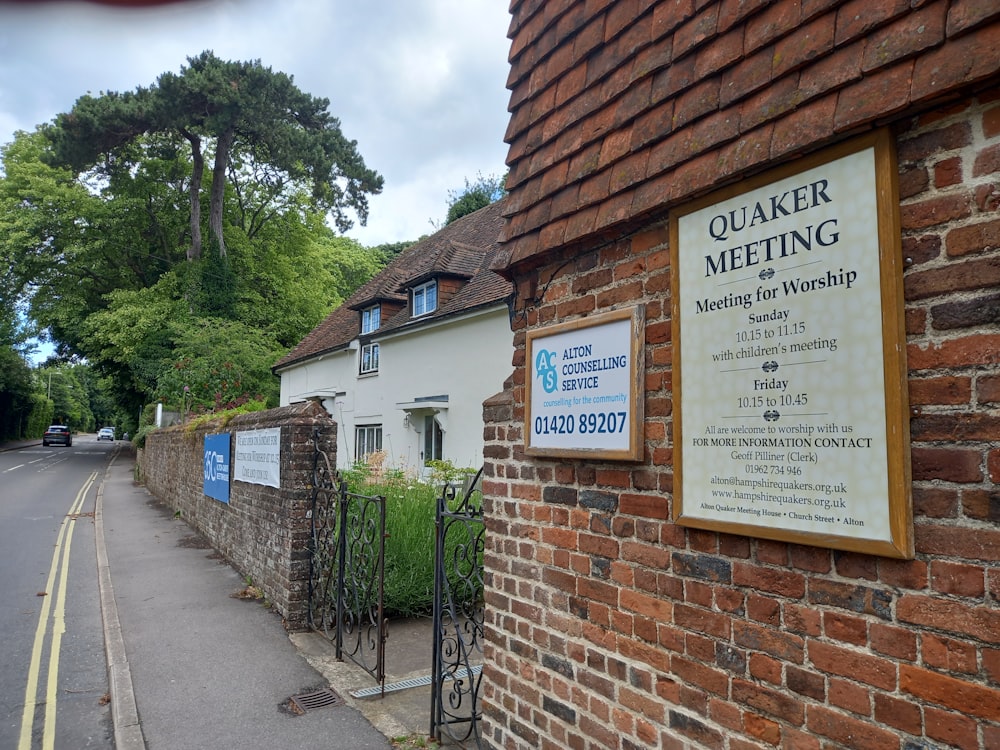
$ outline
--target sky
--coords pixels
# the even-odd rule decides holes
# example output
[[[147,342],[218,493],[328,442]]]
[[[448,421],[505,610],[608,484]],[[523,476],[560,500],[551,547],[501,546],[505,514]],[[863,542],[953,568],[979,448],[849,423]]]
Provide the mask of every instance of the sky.
[[[502,141],[508,120],[508,3],[504,0],[182,0],[164,3],[95,3],[84,0],[0,0],[0,145],[10,142],[18,130],[30,131],[71,109],[79,96],[152,85],[163,71],[179,72],[188,59],[208,49],[224,60],[259,60],[264,66],[291,75],[301,91],[330,100],[330,113],[339,119],[344,136],[355,141],[366,164],[385,178],[382,194],[371,197],[367,227],[356,226],[346,234],[369,246],[418,238],[435,230],[446,216],[448,198],[478,178],[503,175],[508,146]]]

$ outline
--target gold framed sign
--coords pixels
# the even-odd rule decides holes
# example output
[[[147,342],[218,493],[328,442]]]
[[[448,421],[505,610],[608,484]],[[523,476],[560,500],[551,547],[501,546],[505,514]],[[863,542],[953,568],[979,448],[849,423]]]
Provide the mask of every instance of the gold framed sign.
[[[675,473],[673,516],[679,525],[901,558],[913,557],[913,536],[897,169],[891,136],[884,128],[707,196],[673,214],[670,219],[674,404],[673,421]]]
[[[641,460],[643,456],[644,401],[642,388],[644,373],[643,352],[645,309],[639,306],[598,314],[578,320],[529,331],[526,340],[526,358],[525,451],[529,456],[584,457],[624,460]]]

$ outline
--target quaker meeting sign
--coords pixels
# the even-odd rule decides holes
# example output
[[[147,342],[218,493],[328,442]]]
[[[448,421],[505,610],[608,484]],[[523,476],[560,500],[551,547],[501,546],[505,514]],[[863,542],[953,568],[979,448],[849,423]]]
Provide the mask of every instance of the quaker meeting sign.
[[[203,462],[204,474],[203,491],[205,495],[225,503],[229,503],[230,491],[230,433],[204,435],[204,457]]]
[[[536,456],[591,457],[626,460],[642,459],[643,400],[642,395],[643,371],[644,307],[635,307],[605,313],[528,332],[526,344],[527,368],[527,390],[525,414],[525,453]]]
[[[709,196],[674,213],[671,218],[675,484],[673,518],[682,525],[895,557],[912,558],[913,545],[897,172],[890,136],[884,129]]]

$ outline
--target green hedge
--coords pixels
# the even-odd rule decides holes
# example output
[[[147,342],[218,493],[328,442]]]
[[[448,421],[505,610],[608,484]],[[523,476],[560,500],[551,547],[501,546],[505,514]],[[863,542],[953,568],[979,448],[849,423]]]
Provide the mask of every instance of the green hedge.
[[[443,481],[421,482],[406,478],[402,473],[390,473],[377,480],[362,466],[345,473],[350,492],[363,495],[382,495],[386,497],[385,605],[387,617],[425,616],[431,614],[433,605],[436,500],[441,496]],[[482,567],[482,554],[474,561],[466,560],[461,547],[468,544],[467,533],[457,527],[446,539],[446,560],[460,560],[461,576],[450,570],[449,577],[453,582],[453,590],[460,591],[458,604],[466,606],[482,596],[481,585],[461,585],[473,564]],[[460,491],[455,498],[455,503],[460,502],[462,498]]]

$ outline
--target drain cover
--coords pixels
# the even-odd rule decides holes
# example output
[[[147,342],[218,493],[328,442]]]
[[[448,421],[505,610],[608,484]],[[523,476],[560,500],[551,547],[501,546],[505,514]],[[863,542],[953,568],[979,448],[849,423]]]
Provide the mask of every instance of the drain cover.
[[[294,696],[289,699],[293,706],[299,711],[303,713],[307,711],[345,704],[344,699],[332,689],[328,688],[313,692]]]

